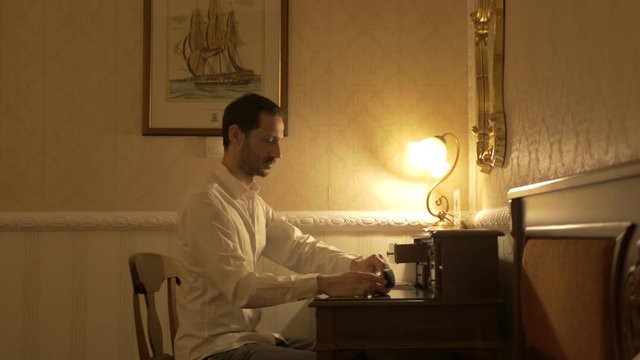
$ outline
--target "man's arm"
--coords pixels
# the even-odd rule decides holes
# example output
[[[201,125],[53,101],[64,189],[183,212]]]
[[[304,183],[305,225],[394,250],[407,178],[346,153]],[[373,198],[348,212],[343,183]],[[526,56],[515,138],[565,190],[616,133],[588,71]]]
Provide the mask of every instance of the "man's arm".
[[[349,296],[370,295],[376,293],[387,293],[388,289],[384,286],[385,280],[376,275],[388,266],[381,255],[373,255],[365,258],[345,253],[316,239],[309,235],[304,234],[297,228],[280,219],[271,217],[267,229],[267,242],[263,251],[264,255],[279,264],[299,273],[313,272],[322,273],[318,277],[317,282],[318,292],[334,296]]]
[[[206,285],[220,291],[222,295],[239,308],[254,308],[275,305],[314,296],[317,292],[316,274],[293,276],[276,276],[272,274],[258,274],[253,269],[253,257],[246,255],[251,251],[243,251],[242,247],[249,245],[241,243],[238,230],[222,204],[217,204],[204,192],[191,198],[181,213],[178,226],[185,262],[189,269],[196,272],[205,278]]]
[[[379,273],[388,266],[381,255],[372,255],[366,258],[346,253],[321,241],[316,240],[313,236],[302,233],[298,228],[275,216],[273,210],[266,204],[262,202],[266,210],[267,232],[266,246],[263,251],[263,255],[295,272],[302,273],[314,272],[328,274],[349,271],[355,271],[375,273]]]
[[[289,269],[298,273],[316,273],[331,274],[344,272],[352,270],[351,265],[353,261],[359,258],[358,256],[346,253],[336,248],[316,239],[312,235],[304,234],[297,228],[280,218],[275,218],[268,223],[266,237],[266,244],[262,254],[277,263]]]

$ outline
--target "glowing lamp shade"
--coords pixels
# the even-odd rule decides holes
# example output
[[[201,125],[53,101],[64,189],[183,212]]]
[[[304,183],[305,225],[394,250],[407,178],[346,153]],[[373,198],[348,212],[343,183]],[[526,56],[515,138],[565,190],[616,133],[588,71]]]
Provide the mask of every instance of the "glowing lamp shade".
[[[449,177],[457,163],[459,152],[459,142],[456,136],[450,132],[445,134],[432,137],[416,142],[408,143],[408,160],[412,167],[418,171],[422,171],[427,170],[433,177],[439,179],[431,187],[427,194],[426,203],[427,211],[433,216],[440,219],[431,226],[435,227],[444,227],[453,226],[452,216],[449,212],[449,204],[448,200],[444,195],[440,196],[434,201],[434,205],[442,209],[433,209],[430,200],[435,188]],[[454,140],[455,148],[455,156],[452,166],[447,161],[447,150],[446,137],[450,137]]]
[[[451,165],[447,161],[447,148],[445,143],[437,137],[431,137],[415,142],[408,143],[408,157],[410,165],[417,171],[428,171],[434,178],[440,178],[444,176]]]

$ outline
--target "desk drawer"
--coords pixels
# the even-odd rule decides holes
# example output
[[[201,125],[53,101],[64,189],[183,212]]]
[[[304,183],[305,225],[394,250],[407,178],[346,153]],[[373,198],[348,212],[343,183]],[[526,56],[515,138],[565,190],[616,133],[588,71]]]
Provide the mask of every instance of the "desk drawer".
[[[458,349],[495,349],[499,348],[498,327],[498,316],[499,304],[466,305],[448,305],[420,306],[349,306],[316,308],[317,330],[317,351],[329,350],[411,348]]]

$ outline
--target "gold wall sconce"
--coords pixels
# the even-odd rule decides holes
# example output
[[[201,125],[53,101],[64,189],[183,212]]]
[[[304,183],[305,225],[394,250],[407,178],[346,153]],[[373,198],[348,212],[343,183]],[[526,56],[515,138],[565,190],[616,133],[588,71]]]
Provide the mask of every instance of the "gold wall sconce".
[[[439,219],[436,223],[432,224],[429,228],[437,228],[450,227],[454,226],[453,215],[449,211],[449,200],[443,195],[439,196],[433,203],[440,209],[436,210],[432,209],[431,200],[432,194],[435,188],[447,179],[453,171],[457,163],[459,155],[459,139],[452,133],[447,132],[441,135],[431,137],[415,142],[408,143],[408,153],[409,161],[412,167],[417,170],[427,170],[433,177],[439,179],[431,187],[427,193],[426,204],[427,211],[433,216]],[[455,156],[452,164],[447,163],[447,145],[446,136],[454,140],[455,148]]]
[[[504,47],[504,0],[478,0],[478,9],[470,15],[475,27],[475,83],[477,99],[477,124],[471,128],[476,137],[476,162],[482,173],[489,173],[495,167],[502,167],[505,161],[506,141],[506,129],[503,99]]]

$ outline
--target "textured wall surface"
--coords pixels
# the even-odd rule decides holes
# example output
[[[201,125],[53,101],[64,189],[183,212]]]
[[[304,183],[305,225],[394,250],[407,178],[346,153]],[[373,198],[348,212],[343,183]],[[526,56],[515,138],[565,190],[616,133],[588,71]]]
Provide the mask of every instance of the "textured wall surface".
[[[593,0],[533,1],[506,1],[505,81],[505,104],[508,137],[507,162],[504,169],[496,169],[489,175],[477,174],[477,209],[502,207],[507,204],[507,192],[509,188],[574,174],[640,158],[640,84],[640,42],[636,40],[637,25],[640,21],[640,2],[630,0],[600,1]]]
[[[466,82],[465,36],[467,16],[464,2],[437,0],[322,0],[290,0],[290,72],[289,93],[290,135],[283,146],[284,156],[270,177],[262,181],[264,198],[279,210],[414,210],[423,208],[425,184],[406,170],[403,159],[406,142],[452,130],[460,135],[466,155]],[[212,160],[204,158],[204,139],[189,137],[141,137],[140,130],[142,107],[142,1],[52,1],[38,0],[18,1],[0,0],[0,173],[0,211],[177,210],[187,190],[207,177]],[[460,187],[463,199],[467,198],[466,156],[445,191]]]

